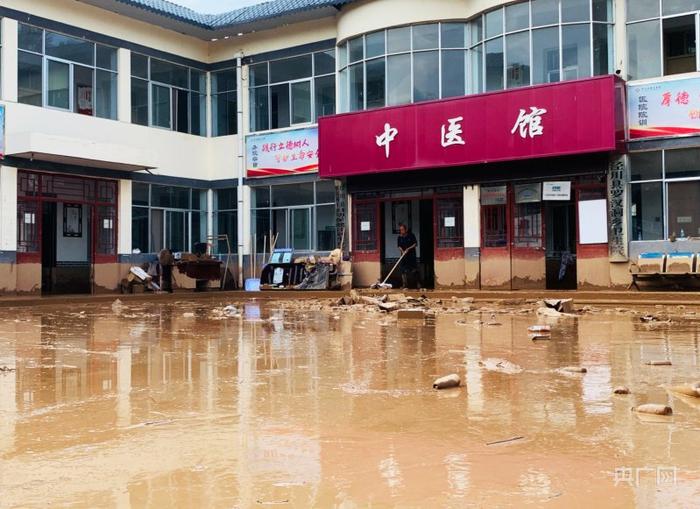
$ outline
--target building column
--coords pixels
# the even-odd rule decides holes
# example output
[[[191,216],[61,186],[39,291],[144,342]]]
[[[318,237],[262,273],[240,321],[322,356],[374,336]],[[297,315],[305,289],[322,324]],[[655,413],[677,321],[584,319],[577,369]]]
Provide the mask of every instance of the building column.
[[[119,180],[118,207],[118,215],[119,219],[118,230],[118,255],[130,255],[132,252],[132,181],[128,180]]]
[[[613,42],[615,50],[613,50],[613,67],[612,72],[616,72],[617,70],[621,70],[620,76],[627,80],[628,78],[628,69],[626,64],[627,46],[626,23],[626,2],[621,1],[617,1],[613,3],[613,13],[615,22],[614,27]]]
[[[480,185],[464,186],[463,197],[464,195],[463,210],[465,269],[465,282],[467,287],[472,288],[479,288],[480,284],[480,248],[481,244],[480,203]]]
[[[17,102],[18,98],[18,21],[7,18],[2,18],[1,22],[2,26],[2,63],[0,81],[0,93],[2,100],[9,102]]]
[[[118,107],[118,120],[122,122],[131,123],[131,51],[120,47],[117,54],[118,64],[118,82],[117,91],[118,97],[117,101]]]
[[[12,167],[2,166],[0,169],[0,252],[9,252],[13,253],[17,251],[17,169]]]

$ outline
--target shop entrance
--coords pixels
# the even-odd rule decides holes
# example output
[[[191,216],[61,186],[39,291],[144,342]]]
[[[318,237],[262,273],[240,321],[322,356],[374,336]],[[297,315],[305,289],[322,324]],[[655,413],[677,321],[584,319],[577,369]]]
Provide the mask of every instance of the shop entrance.
[[[546,255],[546,275],[547,289],[575,290],[577,286],[576,253],[576,220],[574,202],[546,202],[545,209]]]
[[[41,287],[42,294],[66,294],[91,293],[93,284],[96,264],[116,263],[117,201],[117,182],[58,175],[21,171],[18,174],[18,248],[17,263],[36,266],[36,285]]]
[[[420,199],[412,197],[398,197],[381,202],[380,208],[382,231],[380,258],[382,279],[386,277],[401,256],[397,244],[400,224],[405,224],[409,230],[416,236],[417,242],[418,271],[408,276],[408,283],[410,288],[434,288],[435,275],[434,270],[434,199]],[[402,287],[401,269],[397,268],[388,282],[396,288]]]

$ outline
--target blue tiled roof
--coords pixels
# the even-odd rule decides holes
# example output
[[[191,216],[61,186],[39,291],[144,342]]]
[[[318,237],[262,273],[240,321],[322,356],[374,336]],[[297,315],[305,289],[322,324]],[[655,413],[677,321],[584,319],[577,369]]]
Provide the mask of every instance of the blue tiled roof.
[[[260,21],[326,7],[339,7],[355,0],[274,0],[241,8],[228,12],[216,15],[204,14],[176,4],[166,0],[114,0],[117,2],[135,7],[185,23],[213,30],[231,27],[238,25],[254,23]]]

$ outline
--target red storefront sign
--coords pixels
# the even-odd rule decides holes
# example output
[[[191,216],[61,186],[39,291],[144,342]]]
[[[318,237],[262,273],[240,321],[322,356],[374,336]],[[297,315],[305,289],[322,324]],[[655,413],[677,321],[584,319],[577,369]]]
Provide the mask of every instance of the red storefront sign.
[[[624,140],[624,83],[612,75],[583,80],[536,86],[519,89],[326,117],[319,119],[320,176],[329,178],[383,172],[467,165],[492,162],[597,152],[614,151]]]

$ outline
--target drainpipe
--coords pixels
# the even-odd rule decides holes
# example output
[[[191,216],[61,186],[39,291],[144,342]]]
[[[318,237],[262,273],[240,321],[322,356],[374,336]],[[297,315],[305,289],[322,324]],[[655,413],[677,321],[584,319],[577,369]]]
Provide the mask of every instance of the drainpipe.
[[[243,194],[245,164],[244,153],[245,149],[244,130],[243,103],[243,94],[242,61],[243,53],[239,52],[236,58],[237,82],[237,108],[238,154],[238,162],[237,213],[238,258],[239,286],[243,287],[243,263],[244,235],[244,203]]]

